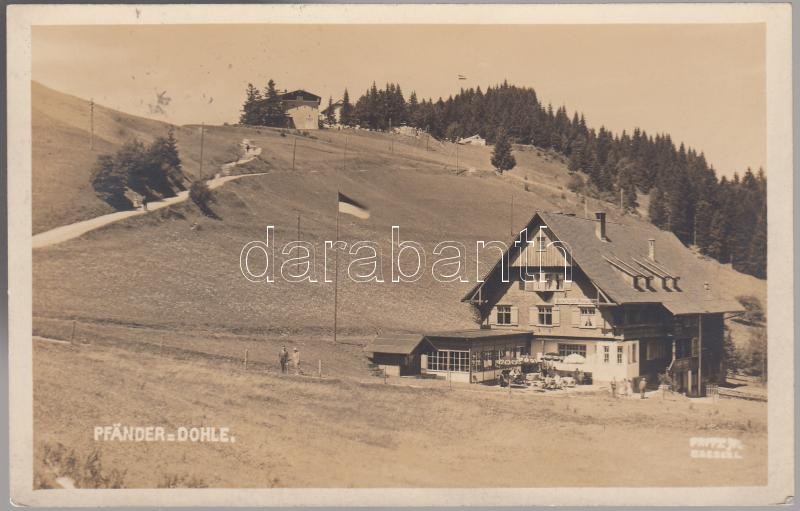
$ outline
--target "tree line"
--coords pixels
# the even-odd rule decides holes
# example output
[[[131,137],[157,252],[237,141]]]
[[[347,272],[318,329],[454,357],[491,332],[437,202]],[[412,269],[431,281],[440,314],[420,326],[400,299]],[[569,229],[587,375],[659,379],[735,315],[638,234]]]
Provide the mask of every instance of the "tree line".
[[[736,270],[766,279],[766,176],[760,168],[755,174],[749,167],[744,174],[718,178],[715,169],[707,162],[703,153],[682,144],[676,147],[669,134],[650,134],[638,128],[616,134],[602,126],[598,129],[589,127],[584,116],[576,111],[571,117],[564,106],[556,108],[539,100],[534,88],[513,86],[505,82],[482,91],[480,87],[464,89],[446,99],[419,99],[413,90],[406,100],[399,84],[388,84],[381,90],[374,84],[352,103],[348,91],[343,92],[339,120],[342,125],[382,130],[402,125],[416,127],[441,140],[456,141],[460,138],[477,134],[491,143],[507,138],[518,144],[527,144],[560,153],[568,159],[568,169],[575,175],[569,186],[573,191],[618,203],[620,197],[624,209],[632,211],[639,207],[637,193],[649,194],[648,214],[652,223],[674,233],[685,245],[695,245],[700,252],[723,263],[731,263]]]
[[[128,209],[134,206],[126,194],[127,190],[132,190],[148,201],[175,196],[177,190],[185,190],[184,177],[175,137],[171,128],[166,137],[159,136],[148,146],[136,139],[128,141],[114,154],[103,154],[98,157],[92,172],[92,185],[99,197],[116,209]]]
[[[274,80],[270,79],[265,87],[263,92],[256,87],[252,83],[248,83],[246,91],[246,98],[240,116],[240,123],[245,125],[279,127],[286,127],[288,121],[285,108],[276,87]]]

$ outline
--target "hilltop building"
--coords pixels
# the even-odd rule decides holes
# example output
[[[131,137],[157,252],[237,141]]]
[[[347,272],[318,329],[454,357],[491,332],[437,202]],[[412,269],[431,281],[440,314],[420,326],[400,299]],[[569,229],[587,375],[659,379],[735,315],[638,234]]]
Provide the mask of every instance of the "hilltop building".
[[[334,121],[338,124],[341,118],[341,109],[343,105],[343,100],[338,100],[327,107],[321,111],[320,120],[326,121],[329,112],[333,114]]]
[[[476,133],[475,135],[468,137],[458,139],[458,144],[467,145],[486,146],[486,140]]]
[[[397,374],[410,374],[415,371],[445,374],[452,379],[477,383],[495,380],[504,360],[526,357],[553,360],[559,371],[581,370],[598,382],[645,376],[653,383],[659,374],[671,374],[676,390],[692,395],[702,393],[700,383],[716,382],[724,379],[723,354],[724,313],[741,311],[739,303],[715,295],[696,256],[671,233],[649,225],[630,226],[606,222],[605,213],[596,213],[593,220],[566,214],[536,213],[485,277],[462,298],[475,306],[481,319],[481,330],[419,335],[416,342],[407,338],[401,353],[390,354],[380,350],[392,343],[390,335],[382,337],[369,348],[384,366],[400,361]]]
[[[318,129],[320,116],[319,111],[319,106],[322,98],[306,90],[296,90],[289,92],[284,92],[280,97],[290,121],[290,127],[297,129],[308,130]]]

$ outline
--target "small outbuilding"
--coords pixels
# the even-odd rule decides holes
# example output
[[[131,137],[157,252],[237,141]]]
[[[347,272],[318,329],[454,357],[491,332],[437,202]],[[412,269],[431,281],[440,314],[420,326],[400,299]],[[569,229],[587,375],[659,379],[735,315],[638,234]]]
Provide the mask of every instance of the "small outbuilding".
[[[486,146],[486,140],[476,133],[475,135],[468,137],[458,139],[458,143],[462,145],[467,145]]]
[[[390,333],[377,336],[364,350],[372,354],[372,362],[385,372],[386,376],[402,376],[419,374],[421,354],[430,351],[433,347],[423,334]]]

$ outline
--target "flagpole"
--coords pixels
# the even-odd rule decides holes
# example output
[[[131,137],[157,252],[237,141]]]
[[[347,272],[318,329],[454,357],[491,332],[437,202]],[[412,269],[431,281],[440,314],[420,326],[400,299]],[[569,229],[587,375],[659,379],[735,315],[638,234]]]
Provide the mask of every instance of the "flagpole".
[[[335,274],[334,285],[335,283],[334,292],[334,328],[333,339],[334,343],[337,343],[338,315],[338,252],[339,230],[339,218],[340,214],[339,209],[339,193],[337,189],[336,221],[336,243],[334,244],[335,256]]]

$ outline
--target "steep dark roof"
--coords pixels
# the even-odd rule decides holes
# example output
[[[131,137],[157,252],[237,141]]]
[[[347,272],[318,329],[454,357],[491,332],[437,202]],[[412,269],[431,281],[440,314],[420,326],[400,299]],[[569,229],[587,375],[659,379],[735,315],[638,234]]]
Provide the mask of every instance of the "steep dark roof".
[[[299,96],[306,101],[315,101],[319,103],[321,101],[321,97],[314,94],[310,92],[300,89],[283,93],[280,96],[282,100],[287,101],[295,100]]]
[[[703,286],[708,280],[696,256],[670,232],[661,230],[649,224],[625,225],[606,221],[606,241],[600,240],[595,233],[596,220],[555,213],[536,213],[527,226],[530,232],[535,232],[534,226],[544,223],[557,239],[570,247],[575,264],[615,303],[661,303],[674,314],[742,311],[742,306],[732,299],[714,294],[714,283],[710,282],[710,293]],[[663,274],[680,277],[677,289],[664,290],[658,281],[647,287],[635,288],[626,278],[624,274],[637,272],[643,275]],[[655,240],[655,265],[648,258],[648,239]],[[500,266],[499,261],[486,277],[485,281],[499,277]],[[480,287],[480,282],[465,298],[470,299]],[[512,243],[510,251],[517,251]],[[641,265],[650,266],[648,270]]]

